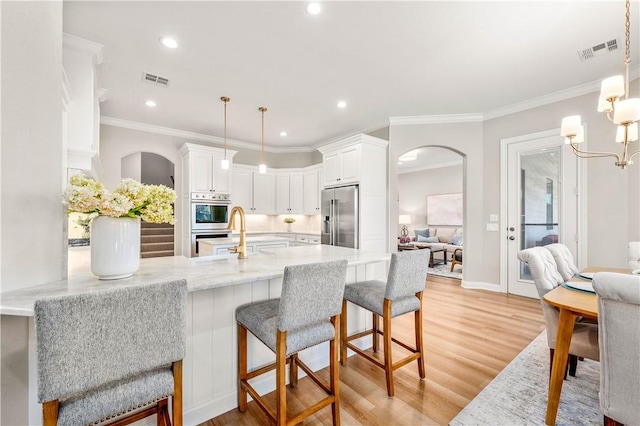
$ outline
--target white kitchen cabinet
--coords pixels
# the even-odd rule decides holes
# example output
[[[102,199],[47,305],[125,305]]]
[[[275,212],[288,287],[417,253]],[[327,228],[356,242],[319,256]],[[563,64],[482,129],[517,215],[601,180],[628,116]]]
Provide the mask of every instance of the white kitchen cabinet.
[[[309,215],[320,213],[320,185],[322,181],[322,170],[318,167],[305,171],[303,178],[303,191],[304,195],[303,204],[303,213]]]
[[[304,214],[304,173],[298,172],[278,171],[276,175],[276,214]]]
[[[358,183],[360,179],[361,151],[361,145],[357,143],[351,145],[338,148],[323,153],[324,181],[324,187],[331,186],[354,184]]]
[[[233,205],[241,206],[247,214],[275,214],[276,210],[275,203],[276,183],[275,174],[269,170],[264,174],[260,174],[257,167],[241,165],[237,165],[233,167],[232,178],[232,188],[231,195]]]
[[[230,169],[223,170],[221,163],[225,157],[224,150],[218,148],[208,147],[187,143],[180,148],[180,152],[183,157],[183,176],[185,182],[189,182],[189,192],[205,192],[229,194],[231,187],[231,176]],[[227,150],[226,154],[226,158],[231,162],[236,151]]]
[[[359,134],[318,148],[323,155],[323,168],[325,175],[322,186],[326,188],[357,184],[359,188],[359,198],[358,202],[359,216],[359,236],[358,247],[363,250],[372,251],[387,251],[387,210],[388,206],[387,185],[387,174],[388,142],[384,140],[363,134]]]
[[[316,235],[306,234],[296,234],[296,245],[300,246],[301,245],[316,245],[320,244],[320,237]]]
[[[199,257],[208,256],[214,256],[237,257],[237,253],[229,251],[229,248],[237,246],[239,242],[239,237],[232,238],[206,239],[199,240]],[[289,241],[283,238],[263,236],[256,237],[246,237],[247,254],[250,254],[277,248],[284,248],[289,247]]]
[[[104,47],[97,43],[67,34],[63,34],[62,70],[63,78],[63,127],[62,131],[67,152],[66,167],[75,169],[88,170],[93,170],[92,161],[99,156],[100,124],[100,97],[105,94],[105,89],[100,88],[96,79],[96,67],[104,61]]]

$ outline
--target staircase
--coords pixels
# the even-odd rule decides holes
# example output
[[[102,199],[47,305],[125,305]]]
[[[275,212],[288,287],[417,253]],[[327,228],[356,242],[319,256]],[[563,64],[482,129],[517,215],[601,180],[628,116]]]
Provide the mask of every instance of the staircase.
[[[141,225],[141,245],[140,249],[141,253],[141,258],[161,257],[170,256],[174,256],[174,226],[170,224],[157,224],[142,222]]]

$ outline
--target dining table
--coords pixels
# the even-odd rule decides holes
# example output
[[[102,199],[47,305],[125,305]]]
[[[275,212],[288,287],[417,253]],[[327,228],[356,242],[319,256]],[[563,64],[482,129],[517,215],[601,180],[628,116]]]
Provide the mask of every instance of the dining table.
[[[561,392],[565,374],[571,341],[576,319],[581,317],[598,320],[597,299],[595,292],[577,289],[585,286],[578,285],[574,288],[568,288],[573,283],[577,284],[588,282],[594,273],[601,272],[629,273],[628,269],[600,267],[589,267],[582,270],[568,281],[566,286],[559,286],[545,294],[543,298],[545,301],[559,310],[559,320],[553,362],[551,371],[545,424],[550,425],[555,425]]]

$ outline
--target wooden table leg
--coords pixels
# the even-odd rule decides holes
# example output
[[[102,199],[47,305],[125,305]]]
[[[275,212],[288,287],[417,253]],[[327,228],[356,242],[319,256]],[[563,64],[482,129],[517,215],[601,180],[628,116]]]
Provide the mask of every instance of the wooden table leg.
[[[547,425],[555,425],[561,391],[565,373],[571,340],[576,319],[576,316],[567,309],[560,309],[557,335],[550,381],[548,396],[548,401],[545,421]]]

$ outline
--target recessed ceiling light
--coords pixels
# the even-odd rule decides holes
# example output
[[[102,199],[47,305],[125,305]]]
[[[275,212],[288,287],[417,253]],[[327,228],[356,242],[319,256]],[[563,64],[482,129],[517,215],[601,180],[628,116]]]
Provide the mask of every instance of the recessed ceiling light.
[[[347,105],[345,101],[340,101],[337,103],[337,107],[340,108],[345,108]]]
[[[176,40],[172,38],[168,37],[162,37],[160,40],[160,41],[164,46],[169,48],[174,49],[178,47],[178,44]]]
[[[151,100],[147,100],[145,103],[146,106],[151,107],[156,107],[157,105],[155,101]]]
[[[280,131],[280,136],[287,136],[287,132],[286,131],[282,131],[281,133]]]
[[[308,13],[312,15],[316,15],[320,13],[321,9],[321,7],[319,3],[315,2],[312,2],[308,4],[306,8],[307,12]]]

